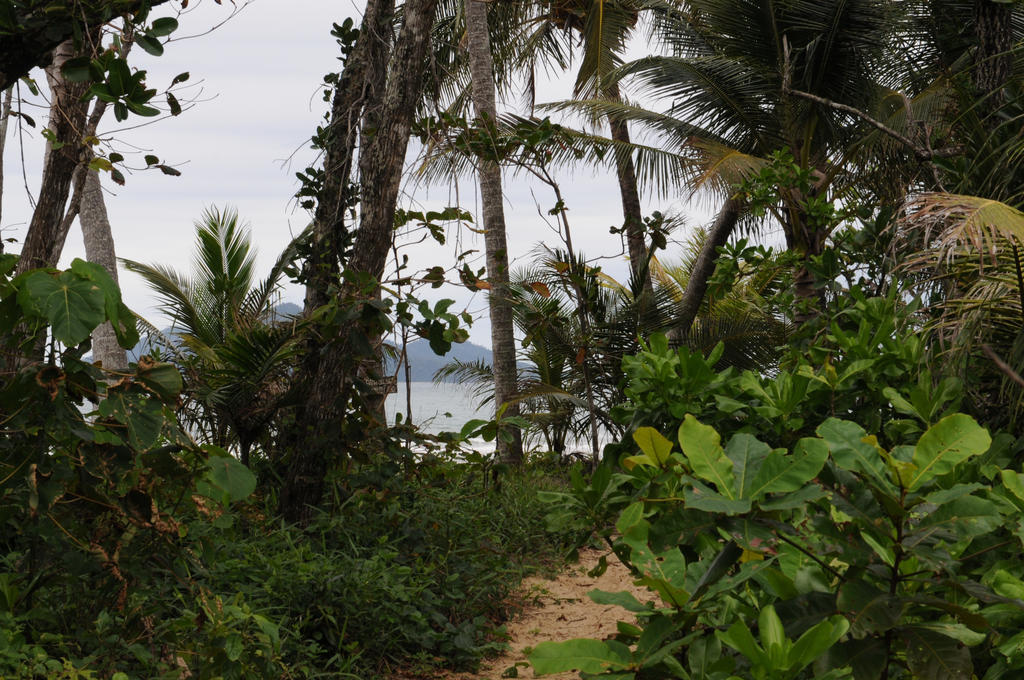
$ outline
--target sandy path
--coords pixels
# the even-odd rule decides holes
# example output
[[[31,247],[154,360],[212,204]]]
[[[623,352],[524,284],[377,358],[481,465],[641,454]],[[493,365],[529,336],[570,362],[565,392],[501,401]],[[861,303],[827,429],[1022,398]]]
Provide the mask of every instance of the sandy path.
[[[540,676],[535,676],[523,651],[547,640],[560,641],[576,638],[592,638],[603,639],[615,635],[618,620],[635,622],[635,616],[620,607],[596,604],[587,597],[588,592],[595,589],[613,592],[630,591],[642,602],[653,599],[652,594],[645,589],[634,586],[629,573],[614,556],[609,555],[607,572],[596,578],[587,576],[587,572],[597,565],[602,552],[595,550],[580,550],[580,562],[570,565],[554,580],[537,577],[524,580],[519,594],[527,603],[525,611],[505,625],[510,637],[508,651],[501,657],[485,660],[478,674],[454,673],[443,676],[449,680],[499,680],[510,667],[516,667],[518,674],[504,677],[534,678],[541,677],[553,680],[568,680],[578,678],[577,672]]]

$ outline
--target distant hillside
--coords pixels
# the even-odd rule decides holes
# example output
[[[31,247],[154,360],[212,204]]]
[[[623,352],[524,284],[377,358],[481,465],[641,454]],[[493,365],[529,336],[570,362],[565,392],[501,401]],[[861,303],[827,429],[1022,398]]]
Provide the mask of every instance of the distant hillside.
[[[454,344],[451,351],[445,356],[438,356],[431,350],[427,341],[418,339],[409,343],[408,350],[412,382],[432,382],[435,372],[454,359],[466,362],[482,361],[489,365],[492,359],[491,350],[470,342]],[[288,301],[276,306],[276,315],[280,318],[301,313],[302,309],[300,305]],[[137,361],[139,356],[149,353],[151,346],[147,338],[143,338],[136,347],[128,352],[130,361]],[[389,360],[386,364],[386,372],[393,375],[395,371],[395,360]],[[165,328],[160,330],[165,336],[174,337],[171,328]],[[404,372],[399,372],[399,379],[404,381]]]
[[[143,336],[135,347],[128,351],[128,360],[132,362],[137,361],[139,357],[148,354],[152,350],[152,344],[149,337]],[[300,314],[302,311],[302,307],[296,303],[288,302],[284,302],[274,307],[274,314],[279,319]],[[161,328],[159,332],[168,338],[173,339],[175,334],[171,327]]]
[[[466,362],[474,362],[479,360],[489,365],[492,357],[491,350],[470,342],[452,345],[452,350],[445,356],[438,356],[431,350],[427,341],[419,339],[410,343],[407,348],[411,370],[411,378],[413,382],[432,382],[435,372],[454,359]],[[394,375],[394,360],[388,360],[386,368],[386,372]],[[404,381],[404,372],[399,371],[399,379]]]

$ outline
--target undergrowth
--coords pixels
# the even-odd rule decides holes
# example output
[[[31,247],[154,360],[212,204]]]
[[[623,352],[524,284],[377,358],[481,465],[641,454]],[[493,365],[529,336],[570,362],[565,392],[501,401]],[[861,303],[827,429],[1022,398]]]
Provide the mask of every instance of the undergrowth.
[[[550,468],[538,464],[504,474],[496,487],[471,466],[435,462],[418,466],[414,475],[382,475],[378,467],[347,477],[342,500],[332,512],[320,515],[303,533],[286,526],[265,524],[223,543],[206,560],[210,589],[223,593],[239,593],[249,606],[281,625],[283,665],[300,677],[325,677],[348,672],[359,678],[386,677],[396,667],[474,669],[482,656],[501,650],[504,638],[501,625],[509,615],[508,595],[524,575],[554,564],[566,551],[566,537],[545,530],[544,507],[538,503],[537,492],[562,486]]]

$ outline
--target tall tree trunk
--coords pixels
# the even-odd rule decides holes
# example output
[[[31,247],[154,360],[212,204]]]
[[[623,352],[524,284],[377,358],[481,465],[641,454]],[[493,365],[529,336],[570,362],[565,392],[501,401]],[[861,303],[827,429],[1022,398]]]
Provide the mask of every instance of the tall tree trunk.
[[[976,51],[974,59],[973,84],[979,95],[988,97],[984,106],[985,111],[993,111],[1003,103],[1004,97],[1002,90],[1011,72],[1013,61],[1013,34],[1012,17],[1015,3],[990,0],[974,0],[974,22],[976,45]]]
[[[371,64],[379,63],[381,54],[386,55],[390,48],[389,34],[377,29],[390,22],[394,12],[394,0],[369,0],[355,45],[345,64],[334,95],[324,162],[325,180],[319,193],[313,228],[311,250],[305,266],[306,287],[305,312],[307,316],[341,293],[340,267],[352,240],[351,231],[345,220],[353,199],[351,177],[359,128],[364,108],[379,106],[381,93],[369,86]],[[299,404],[288,443],[292,457],[281,493],[278,509],[288,522],[307,524],[312,509],[320,502],[329,461],[329,448],[341,441],[339,431],[348,399],[346,348],[342,338],[310,332],[295,382]]]
[[[721,208],[695,262],[685,288],[680,306],[680,312],[676,326],[681,334],[685,336],[690,330],[698,314],[707,289],[708,283],[716,268],[718,256],[717,249],[726,244],[738,221],[741,207],[740,200],[736,198],[729,198]]]
[[[634,163],[631,155],[615,154],[617,176],[624,218],[623,226],[626,239],[632,277],[636,282],[642,282],[643,294],[653,294],[653,284],[649,266],[649,253],[645,239],[642,208]],[[610,116],[608,120],[611,136],[614,141],[629,145],[631,141],[627,122]],[[608,97],[615,101],[620,101],[620,92],[617,84],[608,89]]]
[[[360,152],[360,224],[348,269],[379,277],[383,272],[394,235],[394,216],[413,119],[422,89],[423,68],[429,47],[434,15],[438,0],[407,0],[404,6],[405,18],[388,69],[388,77],[377,130],[368,140],[364,139]]]
[[[91,262],[101,265],[116,283],[118,282],[115,247],[98,171],[87,171],[81,202],[79,216],[87,259]],[[92,345],[93,359],[100,362],[106,370],[122,371],[128,367],[127,353],[120,345],[110,323],[106,322],[95,329],[92,336]]]
[[[13,85],[4,90],[2,102],[0,105],[0,227],[2,227],[3,188],[4,186],[4,153],[7,135],[8,125],[12,109]],[[4,248],[2,239],[0,239],[0,253],[3,253]]]
[[[60,73],[60,66],[75,54],[71,42],[67,41],[57,48],[47,74],[51,90],[50,125],[60,148],[52,148],[45,164],[39,198],[28,229],[18,265],[18,273],[31,269],[56,265],[55,253],[58,257],[63,244],[62,225],[75,171],[79,164],[88,105],[80,101],[85,91],[85,84],[65,82]]]
[[[315,299],[326,299],[337,291],[336,258],[341,256],[348,236],[342,218],[347,200],[348,169],[352,166],[353,136],[368,109],[379,123],[375,133],[364,140],[360,152],[361,217],[347,268],[352,271],[380,277],[394,233],[394,214],[413,117],[422,87],[422,74],[437,0],[406,0],[404,21],[387,69],[386,89],[378,97],[380,69],[370,74],[369,65],[386,61],[390,2],[371,0],[351,59],[358,54],[359,63],[345,66],[353,82],[337,91],[332,111],[332,134],[326,157],[327,168],[346,173],[324,183],[314,235],[314,261],[321,267],[310,272],[319,287],[306,297],[307,309]],[[352,350],[345,337],[315,337],[313,351],[307,353],[296,382],[304,389],[291,443],[291,460],[281,494],[280,509],[286,521],[302,524],[309,522],[312,509],[320,503],[331,455],[336,449],[353,376]],[[355,291],[347,288],[339,292],[353,304],[360,304]],[[327,255],[317,252],[318,247],[332,249]],[[322,214],[326,223],[318,223]]]
[[[509,263],[500,166],[497,162],[481,158],[477,168],[482,206],[487,275],[491,287],[488,296],[492,344],[492,369],[495,387],[495,416],[505,407],[504,416],[519,416],[519,404],[513,401],[518,392],[518,377],[513,317],[509,286]],[[478,121],[489,127],[497,122],[496,99],[486,2],[482,0],[464,0],[473,105]],[[521,430],[510,426],[511,441],[497,437],[498,457],[508,463],[521,464],[523,459]]]
[[[319,193],[313,226],[311,253],[306,262],[306,290],[304,310],[307,315],[331,300],[332,290],[340,284],[339,269],[351,236],[345,218],[352,199],[351,173],[355,158],[356,142],[364,108],[379,108],[382,93],[370,83],[386,75],[386,61],[390,46],[390,26],[394,12],[394,0],[368,0],[358,38],[344,66],[333,100],[324,161],[324,182]],[[380,69],[380,74],[370,73],[374,68]]]

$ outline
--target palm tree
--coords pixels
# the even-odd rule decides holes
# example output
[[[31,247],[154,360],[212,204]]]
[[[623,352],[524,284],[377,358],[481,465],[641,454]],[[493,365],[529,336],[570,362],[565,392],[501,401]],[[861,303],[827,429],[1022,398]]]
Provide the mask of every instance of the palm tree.
[[[515,272],[512,288],[514,317],[523,341],[519,356],[519,394],[525,417],[536,425],[549,450],[564,454],[570,438],[577,440],[591,439],[595,428],[621,435],[624,427],[613,418],[612,408],[623,401],[621,359],[640,350],[640,339],[656,332],[672,333],[677,342],[706,353],[721,341],[726,345],[719,367],[735,366],[741,369],[770,370],[777,359],[776,348],[785,341],[787,325],[771,314],[762,294],[777,283],[778,271],[760,267],[716,302],[704,301],[697,322],[682,330],[677,327],[681,294],[706,234],[697,232],[686,246],[686,256],[678,263],[666,265],[653,259],[651,268],[654,278],[653,305],[644,303],[635,281],[626,285],[585,264],[583,256],[549,251],[539,252],[534,265]],[[473,386],[476,397],[487,402],[493,395],[493,376],[485,364],[452,362],[435,376],[436,380],[454,379]],[[581,321],[580,308],[587,318]]]
[[[944,116],[938,129],[958,152],[934,171],[934,181],[909,198],[900,232],[902,247],[915,252],[902,269],[917,278],[917,287],[930,306],[933,321],[928,330],[945,369],[959,372],[978,415],[993,425],[1020,428],[1024,420],[1024,386],[1019,377],[1024,370],[1024,265],[1021,248],[1024,243],[1024,177],[1018,160],[1024,151],[1024,107],[1019,100],[1024,73],[1014,64],[1024,32],[1024,11],[1017,5],[980,0],[943,0],[932,14],[921,11],[915,44],[928,68],[918,70],[921,83],[945,93]]]
[[[248,464],[252,446],[282,403],[286,394],[285,385],[299,347],[298,323],[275,317],[275,300],[284,275],[296,258],[295,241],[281,254],[264,280],[255,280],[255,252],[247,225],[241,224],[236,210],[210,208],[196,221],[197,243],[191,275],[182,275],[167,267],[123,260],[127,269],[141,275],[158,296],[160,310],[171,319],[172,338],[165,338],[162,344],[185,371],[187,380],[185,414],[193,427],[212,442],[225,447],[237,442],[243,463]]]
[[[863,142],[868,135],[863,122],[849,113],[793,94],[792,89],[810,92],[827,102],[841,102],[859,110],[873,110],[886,90],[878,83],[886,68],[886,42],[897,24],[892,4],[878,0],[766,3],[753,0],[692,0],[667,18],[677,20],[663,29],[670,55],[641,58],[616,70],[613,80],[631,77],[645,92],[674,102],[663,114],[606,100],[560,103],[557,107],[630,120],[660,135],[666,146],[688,159],[688,183],[692,189],[716,189],[725,198],[683,299],[686,317],[695,318],[716,260],[716,249],[725,243],[740,220],[744,207],[734,194],[735,185],[760,171],[771,152],[788,146],[800,167],[816,174],[812,195],[841,200],[852,192],[857,178],[850,170],[855,161],[873,150]],[[802,197],[783,190],[784,199],[776,212],[789,248],[807,259],[821,253],[830,232],[811,222]],[[814,299],[814,280],[805,265],[795,275],[796,294],[803,299]]]
[[[501,180],[501,168],[495,159],[480,157],[477,171],[481,195],[488,281],[491,288],[488,297],[491,326],[496,417],[500,416],[500,409],[505,408],[508,416],[517,416],[519,412],[516,396],[516,366],[513,315],[509,298],[509,262]],[[481,0],[465,0],[465,16],[471,77],[472,99],[477,119],[484,131],[493,130],[497,119],[497,113],[487,10],[488,5]],[[508,463],[521,464],[523,459],[521,432],[514,427],[509,430],[510,438],[497,438],[498,456]]]

